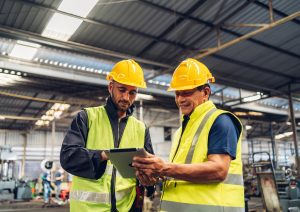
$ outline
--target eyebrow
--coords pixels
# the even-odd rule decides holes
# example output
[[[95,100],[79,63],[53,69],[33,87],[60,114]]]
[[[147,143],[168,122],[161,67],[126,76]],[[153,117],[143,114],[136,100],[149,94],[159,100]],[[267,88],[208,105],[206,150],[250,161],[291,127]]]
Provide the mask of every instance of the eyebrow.
[[[137,89],[129,90],[125,87],[121,85],[117,86],[117,88],[119,88],[124,89],[130,92],[137,92],[139,90]]]

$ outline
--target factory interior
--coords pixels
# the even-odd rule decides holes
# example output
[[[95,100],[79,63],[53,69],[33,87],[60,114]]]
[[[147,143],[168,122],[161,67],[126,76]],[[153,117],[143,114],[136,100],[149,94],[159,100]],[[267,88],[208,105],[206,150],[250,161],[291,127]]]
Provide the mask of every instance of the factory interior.
[[[182,117],[175,102],[175,93],[167,91],[174,71],[180,62],[188,58],[193,58],[205,64],[212,73],[216,81],[211,87],[210,99],[218,108],[229,111],[239,118],[243,126],[242,143],[241,150],[242,154],[245,206],[245,211],[300,211],[300,161],[299,152],[300,126],[300,0],[79,0],[0,0],[0,211],[33,211],[37,210],[52,211],[69,211],[69,194],[72,183],[72,175],[61,169],[60,154],[62,143],[72,121],[83,108],[104,105],[109,94],[106,76],[117,62],[126,59],[134,59],[143,69],[147,88],[139,89],[135,102],[134,116],[145,123],[149,130],[155,155],[168,161],[171,146],[175,131],[181,126]],[[159,211],[161,191],[157,188],[153,197],[144,199],[143,211]],[[45,205],[44,198],[43,177],[45,172],[49,172],[52,178],[49,204]],[[57,190],[54,179],[57,172],[62,176],[61,189],[57,197]]]

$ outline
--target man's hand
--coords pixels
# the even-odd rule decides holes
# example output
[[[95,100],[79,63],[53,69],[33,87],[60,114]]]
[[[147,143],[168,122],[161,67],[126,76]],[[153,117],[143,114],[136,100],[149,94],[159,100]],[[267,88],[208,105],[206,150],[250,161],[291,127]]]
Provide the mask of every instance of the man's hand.
[[[157,177],[152,177],[147,175],[141,170],[139,171],[138,169],[136,172],[136,176],[137,178],[143,186],[152,186],[156,184],[158,182],[159,178]]]
[[[157,179],[160,177],[163,177],[163,171],[166,166],[166,163],[160,158],[154,155],[150,154],[146,157],[141,157],[135,156],[133,159],[133,161],[132,166],[136,168],[138,173],[138,175],[136,176],[146,175],[149,177],[147,178],[153,177]]]
[[[101,155],[99,156],[101,156],[101,160],[104,161],[109,159],[106,153],[104,152],[106,151],[101,151]]]

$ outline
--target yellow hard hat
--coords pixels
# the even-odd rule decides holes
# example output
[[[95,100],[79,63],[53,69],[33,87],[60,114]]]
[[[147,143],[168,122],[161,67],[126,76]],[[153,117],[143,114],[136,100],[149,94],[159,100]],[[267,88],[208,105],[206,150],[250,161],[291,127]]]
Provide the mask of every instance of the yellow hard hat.
[[[113,80],[123,84],[142,88],[146,88],[146,84],[144,80],[143,70],[142,69],[139,65],[138,63],[131,59],[127,59],[129,60],[123,60],[115,64],[111,71],[107,76],[106,79],[110,81],[111,80]]]
[[[208,68],[202,63],[194,59],[188,58],[180,63],[178,67],[174,71],[168,91],[181,90],[187,90],[192,89],[205,84],[215,82],[215,78],[212,75]]]

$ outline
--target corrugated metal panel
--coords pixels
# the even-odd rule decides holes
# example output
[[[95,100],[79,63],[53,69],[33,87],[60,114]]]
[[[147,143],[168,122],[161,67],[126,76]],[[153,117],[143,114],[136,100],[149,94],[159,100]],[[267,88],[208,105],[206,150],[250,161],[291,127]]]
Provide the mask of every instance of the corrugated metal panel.
[[[52,143],[52,136],[51,132],[39,131],[32,131],[34,132],[27,133],[27,146],[30,150],[31,147],[44,149],[46,147],[47,149],[51,149]],[[7,131],[1,130],[0,133],[0,146],[6,145],[9,146],[18,147],[22,147],[23,149],[25,139],[24,134],[26,132],[12,131]],[[61,132],[56,132],[55,135],[56,143],[54,143],[56,149],[60,149],[62,143],[63,137],[64,139],[65,134]]]
[[[231,13],[235,10],[242,5],[246,3],[247,2],[236,0],[230,1],[218,0],[215,0],[211,1],[207,1],[192,14],[194,17],[198,17],[202,20],[207,21],[211,23],[219,23],[226,15]]]
[[[6,0],[7,1],[3,1],[0,13],[1,11],[0,23],[3,25],[7,25],[7,26],[25,30],[31,30],[34,32],[41,33],[43,28],[48,21],[51,16],[52,16],[52,12],[50,12],[46,9],[38,9],[33,6],[29,4],[18,2]]]
[[[161,0],[150,0],[150,2],[152,2],[156,4],[170,9],[174,11],[174,15],[176,15],[176,12],[185,13],[192,7],[200,1],[198,0],[188,0],[188,4],[186,1],[179,1]],[[204,2],[203,0],[202,2]]]

